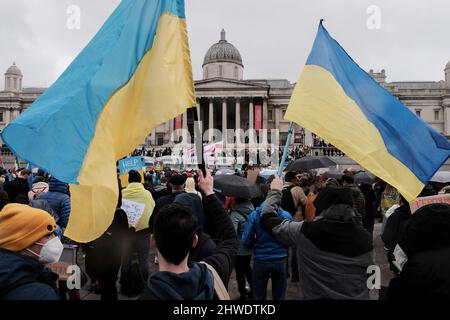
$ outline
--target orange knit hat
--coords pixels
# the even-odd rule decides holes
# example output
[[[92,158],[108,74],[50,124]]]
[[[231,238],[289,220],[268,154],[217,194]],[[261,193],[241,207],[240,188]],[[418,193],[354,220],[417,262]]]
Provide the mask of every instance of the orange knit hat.
[[[50,214],[43,210],[33,208],[27,205],[19,204],[7,204],[0,212],[0,248],[2,248],[14,252],[22,251],[44,237],[53,233],[56,229],[56,223],[54,219]]]

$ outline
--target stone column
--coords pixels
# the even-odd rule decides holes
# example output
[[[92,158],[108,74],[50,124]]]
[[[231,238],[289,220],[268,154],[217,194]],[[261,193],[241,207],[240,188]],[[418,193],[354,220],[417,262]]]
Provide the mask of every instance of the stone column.
[[[263,123],[262,127],[263,129],[267,129],[268,127],[268,103],[267,98],[264,98],[263,103]]]
[[[235,121],[235,125],[236,131],[240,129],[241,122],[240,113],[240,97],[236,98],[236,104]]]
[[[444,103],[443,108],[444,106],[444,135],[446,136],[450,136],[450,100],[448,103]]]
[[[11,120],[11,110],[9,109],[7,109],[5,113],[5,117],[4,121],[7,125]]]
[[[222,103],[222,140],[224,144],[226,144],[226,140],[227,124],[227,101],[225,97],[224,96]]]
[[[280,107],[281,106],[278,105],[274,106],[275,118],[275,129],[279,129],[280,125]]]
[[[249,130],[254,129],[254,108],[253,99],[251,98],[249,105]]]
[[[150,143],[151,141],[152,146],[155,146],[156,144],[156,129],[155,127],[152,131],[151,136]]]
[[[214,129],[214,109],[213,98],[210,98],[209,103],[209,137],[209,141],[212,141],[212,137],[213,137],[212,133],[212,129]]]
[[[187,122],[188,114],[187,115],[188,110],[187,110],[183,113],[182,118],[182,124],[183,134],[182,133],[183,140],[183,144],[185,144],[190,143],[187,141],[188,137],[188,126]]]

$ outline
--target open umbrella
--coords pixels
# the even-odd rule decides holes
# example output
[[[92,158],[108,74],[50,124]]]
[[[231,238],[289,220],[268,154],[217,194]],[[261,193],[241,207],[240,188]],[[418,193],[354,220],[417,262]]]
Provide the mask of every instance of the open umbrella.
[[[235,174],[235,170],[230,169],[226,168],[223,168],[216,171],[215,175],[233,175]]]
[[[343,175],[343,173],[342,171],[330,170],[328,171],[323,173],[322,176],[327,177],[325,178],[341,179]]]
[[[354,175],[354,180],[355,184],[372,184],[375,182],[376,178],[376,176],[375,176],[369,172],[364,171],[360,171]]]
[[[313,169],[330,167],[331,166],[335,166],[338,164],[337,163],[328,157],[324,156],[307,156],[290,162],[286,168],[286,171],[307,171]]]
[[[446,171],[437,171],[434,176],[430,179],[431,182],[446,183],[450,182],[450,172]]]
[[[244,178],[236,175],[214,175],[214,190],[219,193],[225,196],[234,196],[242,198],[253,198],[259,196],[260,192],[256,184],[251,182]]]

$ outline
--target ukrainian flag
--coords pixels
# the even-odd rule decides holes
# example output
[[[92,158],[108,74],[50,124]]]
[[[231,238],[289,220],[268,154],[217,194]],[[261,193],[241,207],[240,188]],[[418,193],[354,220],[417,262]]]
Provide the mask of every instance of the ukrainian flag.
[[[362,166],[398,189],[409,202],[416,198],[430,178],[450,156],[450,144],[447,139],[418,117],[361,69],[337,42],[329,34],[321,23],[312,50],[292,96],[285,118],[302,126],[333,144]]]
[[[183,0],[123,0],[98,33],[61,76],[28,110],[4,129],[2,138],[12,151],[23,159],[49,172],[58,179],[70,184],[72,208],[69,224],[65,232],[66,236],[78,242],[87,242],[100,237],[112,222],[118,197],[116,161],[131,153],[156,126],[183,113],[186,109],[195,105],[195,96]]]

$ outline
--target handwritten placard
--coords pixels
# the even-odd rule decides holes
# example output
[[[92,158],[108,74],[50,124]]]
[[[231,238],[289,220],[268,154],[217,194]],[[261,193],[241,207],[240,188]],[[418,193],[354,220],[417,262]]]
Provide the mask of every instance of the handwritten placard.
[[[140,203],[133,201],[125,199],[123,199],[121,209],[124,210],[127,215],[128,221],[129,226],[136,227],[145,210],[145,204]]]
[[[424,197],[420,197],[418,198],[414,201],[410,203],[411,213],[413,213],[419,209],[420,208],[429,204],[438,203],[445,203],[450,205],[450,194],[444,194],[440,195]]]

